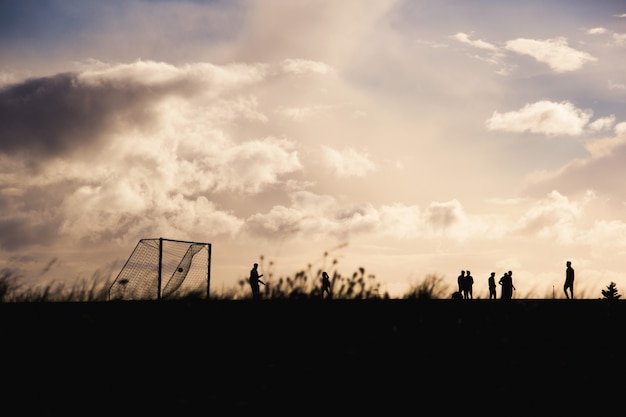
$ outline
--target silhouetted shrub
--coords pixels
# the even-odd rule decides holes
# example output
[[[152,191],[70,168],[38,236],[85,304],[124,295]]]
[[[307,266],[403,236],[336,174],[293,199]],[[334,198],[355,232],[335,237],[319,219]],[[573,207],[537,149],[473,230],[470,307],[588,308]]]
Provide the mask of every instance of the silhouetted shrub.
[[[444,283],[443,278],[434,274],[430,274],[420,283],[412,286],[409,291],[404,297],[408,299],[430,299],[447,298],[446,294],[448,293],[448,286]]]
[[[618,292],[616,285],[613,281],[608,286],[606,290],[602,290],[601,292],[603,296],[604,299],[611,300],[616,300],[620,298],[621,296]]]

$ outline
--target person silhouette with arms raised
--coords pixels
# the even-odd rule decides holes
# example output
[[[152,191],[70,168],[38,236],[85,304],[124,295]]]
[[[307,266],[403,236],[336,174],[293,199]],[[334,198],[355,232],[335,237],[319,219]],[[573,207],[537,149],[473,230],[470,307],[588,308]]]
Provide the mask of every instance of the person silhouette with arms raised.
[[[331,287],[330,278],[329,280],[329,276],[325,270],[322,274],[322,280],[321,295],[322,299],[327,298],[332,298]]]
[[[473,288],[474,280],[471,274],[471,271],[467,270],[466,272],[464,284],[464,298],[467,299],[473,299]]]
[[[264,275],[258,273],[258,263],[254,263],[253,267],[250,272],[249,282],[252,290],[253,299],[260,299],[261,297],[260,288],[259,284],[266,284],[260,278]]]
[[[491,272],[491,273],[488,279],[489,297],[489,299],[497,299],[496,290],[495,276],[495,272]]]
[[[567,298],[574,299],[574,283],[575,273],[573,268],[571,265],[571,261],[566,261],[566,277],[564,285],[564,291]],[[569,289],[569,294],[567,293]]]
[[[500,278],[499,283],[502,287],[501,292],[501,299],[508,300],[512,298],[513,290],[515,290],[512,280],[512,271],[508,271],[508,273],[505,272],[503,276]]]

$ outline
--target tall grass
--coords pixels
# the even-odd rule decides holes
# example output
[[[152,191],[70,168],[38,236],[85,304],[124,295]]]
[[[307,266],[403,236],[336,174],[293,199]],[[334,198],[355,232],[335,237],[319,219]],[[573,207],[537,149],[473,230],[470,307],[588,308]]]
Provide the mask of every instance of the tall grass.
[[[321,284],[322,268],[312,273],[310,265],[309,268],[297,272],[292,276],[282,277],[276,280],[270,276],[262,290],[263,299],[311,299],[322,298]],[[389,294],[381,290],[381,285],[376,280],[375,274],[365,274],[365,269],[361,267],[346,277],[336,270],[330,274],[331,288],[329,299],[386,299],[390,298]],[[239,288],[236,294],[236,298],[250,298],[249,284],[247,279],[243,279],[238,282]]]
[[[73,285],[69,287],[62,283],[55,283],[47,285],[28,286],[23,283],[23,277],[11,270],[7,269],[0,271],[0,302],[89,302],[106,301],[108,298],[108,291],[112,281],[105,276],[101,271],[96,271],[90,279],[79,279],[75,281]]]
[[[365,268],[360,267],[351,274],[345,275],[337,269],[337,260],[333,260],[327,270],[324,267],[328,253],[324,253],[324,266],[315,269],[312,264],[290,276],[275,278],[272,272],[273,262],[269,262],[266,283],[262,288],[262,299],[322,299],[321,276],[325,269],[331,277],[331,294],[325,298],[340,299],[391,299],[389,293],[383,290],[375,275],[366,273]],[[77,279],[70,287],[60,282],[47,285],[26,286],[22,276],[9,269],[2,269],[0,273],[0,303],[17,302],[100,302],[109,300],[109,289],[113,282],[109,275],[98,270],[88,279]],[[404,299],[448,299],[452,293],[449,285],[441,275],[429,274],[422,281],[412,284],[408,291],[397,298]],[[209,298],[215,300],[240,300],[252,298],[248,279],[240,279],[234,287],[212,292]],[[205,289],[194,289],[176,295],[176,299],[206,299]],[[582,288],[577,291],[577,299],[593,298]],[[561,298],[560,293],[549,292],[544,299]],[[259,260],[264,261],[263,255]]]

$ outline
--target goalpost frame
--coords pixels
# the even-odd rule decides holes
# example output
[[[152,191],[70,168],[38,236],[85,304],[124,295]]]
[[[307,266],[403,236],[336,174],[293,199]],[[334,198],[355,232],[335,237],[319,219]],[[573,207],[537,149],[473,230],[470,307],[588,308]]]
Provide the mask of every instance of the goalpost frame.
[[[163,257],[163,242],[170,242],[186,244],[206,246],[207,250],[206,281],[206,300],[209,300],[210,294],[211,271],[212,253],[212,244],[207,242],[199,242],[162,238],[158,238],[159,243],[158,252],[157,288],[157,300],[162,299],[162,289]],[[156,241],[156,237],[151,239],[140,239],[135,248],[120,271],[121,274],[124,270],[142,242],[151,240]],[[110,293],[120,275],[118,276],[109,289],[109,298],[111,297]]]
[[[158,275],[157,296],[157,300],[161,299],[162,273],[162,266],[163,244],[164,241],[189,244],[195,244],[206,245],[208,253],[207,256],[207,280],[206,295],[206,299],[209,300],[210,290],[210,281],[211,259],[212,244],[205,242],[196,242],[162,238],[162,236],[159,240],[159,258]]]

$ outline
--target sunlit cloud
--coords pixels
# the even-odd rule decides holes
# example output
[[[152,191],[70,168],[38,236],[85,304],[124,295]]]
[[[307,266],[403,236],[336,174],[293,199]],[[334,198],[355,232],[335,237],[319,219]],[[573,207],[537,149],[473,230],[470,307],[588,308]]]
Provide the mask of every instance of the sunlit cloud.
[[[611,115],[603,118],[599,118],[588,124],[588,128],[592,131],[599,132],[597,131],[610,130],[615,123],[615,115]]]
[[[209,193],[234,192],[253,194],[281,183],[281,176],[303,169],[293,140],[268,136],[243,138],[231,137],[228,126],[233,122],[265,124],[269,120],[259,109],[257,98],[242,89],[262,81],[265,66],[188,64],[179,67],[158,62],[138,61],[131,64],[97,66],[79,74],[67,74],[28,80],[9,86],[0,92],[3,160],[10,161],[9,155],[21,156],[14,162],[3,165],[4,187],[17,190],[12,195],[4,193],[6,207],[16,207],[42,186],[55,198],[48,201],[52,208],[35,208],[48,216],[46,234],[94,240],[152,235],[157,231],[189,236],[196,230],[207,228],[218,234],[235,234],[243,224],[242,220],[222,209],[205,197]],[[18,210],[3,220],[16,222],[16,232],[26,236],[19,226]],[[26,178],[19,187],[12,185],[20,178]],[[6,241],[13,239],[13,235],[5,233]],[[39,119],[37,124],[27,123],[33,118]],[[41,229],[39,239],[45,240]]]
[[[470,40],[468,35],[464,33],[459,32],[452,37],[460,42],[466,43],[474,47],[491,51],[495,51],[498,49],[496,45],[490,43],[482,40]]]
[[[276,109],[276,113],[295,121],[300,122],[310,119],[316,116],[333,110],[337,108],[337,106],[331,105],[314,105],[316,106],[298,107],[285,107],[281,106]]]
[[[588,29],[586,33],[589,34],[594,35],[601,34],[605,34],[609,32],[606,28],[601,27],[598,27],[594,28]]]
[[[336,174],[340,177],[348,177],[352,176],[361,177],[366,175],[376,169],[376,165],[371,160],[367,153],[360,153],[351,147],[340,151],[327,146],[322,146],[323,155],[326,163],[332,170]]]
[[[520,233],[535,235],[542,238],[554,238],[557,242],[570,241],[576,238],[577,228],[573,226],[582,213],[584,202],[580,203],[570,201],[567,197],[562,195],[557,191],[551,191],[545,199],[538,201],[519,219],[517,227]],[[588,194],[588,198],[592,198],[592,194]]]
[[[301,75],[304,74],[320,74],[325,75],[334,72],[334,69],[330,66],[322,62],[320,62],[302,59],[287,59],[281,62],[281,66],[285,72],[290,73]]]
[[[491,118],[486,121],[486,126],[488,130],[499,130],[515,132],[523,132],[540,133],[550,135],[580,135],[589,121],[592,115],[591,110],[582,110],[577,108],[571,103],[566,101],[560,102],[554,102],[543,100],[535,103],[528,104],[518,111],[513,111],[504,113],[494,112]]]
[[[547,64],[554,72],[566,72],[579,70],[584,64],[597,61],[591,54],[577,50],[568,46],[567,39],[562,37],[551,39],[539,40],[520,38],[506,42],[506,49],[524,55],[528,55],[534,58],[538,61]]]
[[[514,67],[513,65],[505,63],[503,49],[492,43],[481,40],[471,40],[470,35],[460,32],[452,36],[452,38],[460,42],[482,51],[486,52],[486,54],[478,54],[470,55],[474,58],[499,67],[496,73],[500,75],[508,75],[513,71]]]

